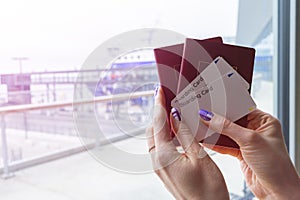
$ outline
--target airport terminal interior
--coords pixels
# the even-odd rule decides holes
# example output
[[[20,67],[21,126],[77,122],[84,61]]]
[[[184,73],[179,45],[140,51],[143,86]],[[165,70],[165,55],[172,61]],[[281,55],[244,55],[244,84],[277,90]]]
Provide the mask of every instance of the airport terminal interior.
[[[76,200],[86,199],[91,200],[131,200],[174,199],[153,170],[147,144],[146,128],[151,125],[154,105],[154,89],[160,83],[153,49],[166,45],[183,43],[185,38],[203,39],[217,37],[222,37],[223,43],[255,48],[254,66],[251,89],[251,95],[258,108],[277,117],[281,121],[286,145],[293,163],[300,173],[300,96],[297,92],[300,88],[300,45],[300,3],[296,0],[213,0],[209,1],[201,0],[182,1],[178,0],[127,1],[115,0],[106,1],[88,0],[83,1],[59,0],[46,1],[26,0],[13,0],[0,3],[0,131],[0,199],[7,200],[35,199]],[[232,200],[243,200],[256,199],[245,182],[237,159],[207,149],[208,154],[218,166],[223,174]]]

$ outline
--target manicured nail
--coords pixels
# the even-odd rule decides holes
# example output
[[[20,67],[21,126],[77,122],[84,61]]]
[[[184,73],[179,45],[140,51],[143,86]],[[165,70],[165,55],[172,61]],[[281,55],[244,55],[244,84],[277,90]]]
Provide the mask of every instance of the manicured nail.
[[[200,109],[199,112],[200,117],[204,120],[206,121],[210,121],[214,115],[213,113],[203,109]]]
[[[172,108],[171,111],[171,113],[174,119],[178,120],[176,121],[181,121],[181,117],[179,112],[176,108]]]
[[[155,88],[154,95],[155,96],[157,96],[160,85],[158,83]]]

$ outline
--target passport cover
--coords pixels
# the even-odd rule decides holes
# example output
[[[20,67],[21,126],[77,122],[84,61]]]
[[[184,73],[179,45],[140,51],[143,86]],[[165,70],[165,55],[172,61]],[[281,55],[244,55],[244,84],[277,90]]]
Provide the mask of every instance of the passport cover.
[[[154,53],[156,61],[158,73],[159,78],[161,87],[165,96],[166,102],[166,112],[169,113],[171,112],[171,102],[176,96],[177,92],[177,88],[180,75],[180,71],[181,67],[184,44],[175,44],[177,45],[168,46],[154,49]],[[214,38],[210,38],[202,41],[210,41],[208,42],[218,43],[222,44],[222,38],[220,37],[216,37]],[[169,118],[167,118],[169,126],[170,126],[170,123]],[[174,137],[174,132],[173,134],[172,130],[170,134]]]
[[[183,57],[181,66],[180,71],[181,76],[179,76],[177,90],[177,94],[183,89],[201,73],[216,57],[220,56],[224,58],[229,64],[235,68],[240,75],[248,82],[250,86],[248,91],[250,94],[253,72],[255,52],[255,49],[246,47],[232,45],[226,44],[219,44],[214,42],[210,42],[201,40],[191,39],[187,38],[184,47]],[[205,143],[210,143],[222,146],[237,148],[240,147],[232,140],[229,137],[216,133],[211,136],[205,139]],[[240,125],[246,127],[247,125],[247,116],[246,116],[234,122]]]

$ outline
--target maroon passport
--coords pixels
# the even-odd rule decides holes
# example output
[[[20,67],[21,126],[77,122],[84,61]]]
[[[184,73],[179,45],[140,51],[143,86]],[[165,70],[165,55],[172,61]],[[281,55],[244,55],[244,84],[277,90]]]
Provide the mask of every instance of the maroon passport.
[[[159,78],[161,87],[164,93],[166,101],[166,112],[169,113],[171,112],[171,102],[176,96],[177,92],[177,88],[180,75],[180,71],[184,46],[184,44],[175,44],[177,45],[168,46],[154,49],[155,58],[156,60]],[[214,37],[216,38],[211,38],[204,40],[203,41],[203,42],[207,42],[218,43],[222,44],[222,38],[220,37]],[[170,126],[170,122],[168,117],[167,117],[169,126]],[[173,136],[175,136],[173,132],[169,133]]]
[[[246,47],[232,45],[226,44],[221,44],[213,42],[209,42],[201,40],[190,39],[186,39],[180,71],[181,76],[179,76],[177,91],[178,93],[183,89],[201,73],[216,57],[220,56],[224,58],[232,67],[236,69],[239,73],[250,85],[249,90],[249,94],[251,87],[252,79],[255,53],[255,49]],[[205,139],[205,143],[210,143],[228,147],[239,148],[239,146],[232,140],[229,137],[216,133],[211,136]],[[234,122],[242,126],[247,126],[247,116],[246,116]]]

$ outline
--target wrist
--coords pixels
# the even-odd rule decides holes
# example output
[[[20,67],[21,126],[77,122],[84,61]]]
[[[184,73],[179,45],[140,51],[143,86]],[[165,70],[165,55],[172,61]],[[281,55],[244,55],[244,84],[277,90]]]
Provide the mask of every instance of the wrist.
[[[281,163],[285,163],[285,165],[281,167],[281,173],[277,174],[280,180],[277,185],[278,186],[273,187],[273,194],[277,196],[272,197],[274,198],[272,199],[292,199],[290,200],[296,199],[300,199],[300,179],[298,174],[289,157],[287,158],[290,160]]]
[[[230,200],[230,196],[226,188],[226,191],[220,191],[212,193],[207,193],[196,195],[192,197],[187,198],[187,199],[192,200],[212,200],[210,199],[219,200]]]
[[[287,187],[286,186],[285,191],[282,192],[282,196],[281,196],[282,198],[281,199],[298,200],[300,199],[300,181],[298,177],[298,180],[294,183],[289,185],[289,187]]]
[[[294,200],[299,200],[300,198],[300,180],[298,177],[297,181],[293,182],[289,182],[291,183],[288,185],[283,186],[280,190],[274,192],[269,194],[266,198],[263,199],[268,200],[270,199],[275,200],[287,200],[285,199]]]

